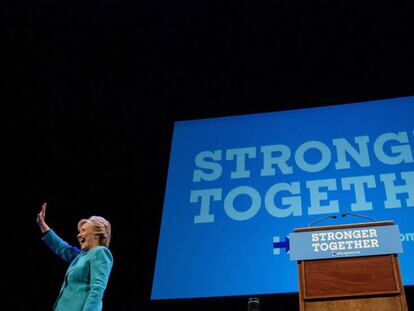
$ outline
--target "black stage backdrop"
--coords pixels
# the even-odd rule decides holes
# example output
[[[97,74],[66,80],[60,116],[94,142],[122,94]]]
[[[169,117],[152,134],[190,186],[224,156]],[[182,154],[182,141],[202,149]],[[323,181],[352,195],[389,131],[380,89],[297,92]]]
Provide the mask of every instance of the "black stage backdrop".
[[[4,132],[3,159],[5,175],[3,225],[11,225],[3,233],[5,241],[13,243],[2,252],[12,262],[5,266],[3,286],[8,293],[0,308],[11,310],[51,310],[67,267],[42,245],[35,219],[43,201],[48,201],[47,222],[68,242],[76,244],[77,220],[95,214],[109,218],[113,227],[112,250],[115,262],[104,300],[104,310],[246,310],[248,296],[195,300],[151,302],[150,296],[172,131],[174,121],[329,105],[414,95],[413,5],[407,2],[364,4],[360,1],[224,1],[25,1],[1,2],[2,46],[2,115],[7,128]],[[262,310],[298,310],[297,294],[285,295],[261,296]],[[413,289],[406,287],[409,305],[413,308]]]

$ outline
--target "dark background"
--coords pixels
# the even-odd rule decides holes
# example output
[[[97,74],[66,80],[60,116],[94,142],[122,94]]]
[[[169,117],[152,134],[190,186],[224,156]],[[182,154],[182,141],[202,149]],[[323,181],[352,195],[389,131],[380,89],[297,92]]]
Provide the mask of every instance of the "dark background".
[[[2,48],[2,117],[4,125],[3,160],[5,176],[3,222],[12,226],[2,233],[11,247],[2,247],[13,263],[5,267],[4,275],[12,275],[1,282],[12,310],[50,310],[58,293],[67,266],[42,245],[35,219],[43,201],[48,201],[47,222],[68,242],[76,244],[77,220],[99,214],[110,220],[114,229],[111,247],[114,257],[114,266],[104,300],[104,310],[246,310],[248,297],[225,297],[209,299],[151,302],[150,296],[172,132],[174,121],[321,106],[414,95],[413,72],[413,7],[409,1],[370,4],[363,1],[234,1],[20,1],[1,2]],[[298,310],[297,294],[260,296],[263,310]],[[408,303],[413,308],[413,289],[406,287]]]

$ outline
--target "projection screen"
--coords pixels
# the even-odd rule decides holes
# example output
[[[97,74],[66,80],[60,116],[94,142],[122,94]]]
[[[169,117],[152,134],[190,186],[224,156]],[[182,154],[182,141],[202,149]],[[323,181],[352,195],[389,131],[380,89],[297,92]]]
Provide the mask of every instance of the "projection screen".
[[[399,257],[404,285],[414,285],[414,180],[414,97],[391,99],[286,111],[176,122],[174,126],[151,299],[155,300],[288,293],[298,291],[296,262],[290,261],[286,236],[296,228],[304,227],[329,215],[338,215],[336,219],[326,219],[317,225],[366,222],[370,220],[355,216],[340,217],[342,213],[351,213],[381,220],[392,220],[399,226],[404,252]]]

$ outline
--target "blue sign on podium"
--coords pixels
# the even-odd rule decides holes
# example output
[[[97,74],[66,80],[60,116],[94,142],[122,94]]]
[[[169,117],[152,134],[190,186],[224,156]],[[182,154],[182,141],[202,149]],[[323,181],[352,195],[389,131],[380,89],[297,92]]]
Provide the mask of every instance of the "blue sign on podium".
[[[290,246],[290,260],[294,261],[301,260],[323,259],[345,257],[368,256],[377,255],[399,253],[403,252],[399,229],[398,225],[372,226],[362,227],[342,228],[327,230],[319,230],[300,232],[294,232],[289,234]]]

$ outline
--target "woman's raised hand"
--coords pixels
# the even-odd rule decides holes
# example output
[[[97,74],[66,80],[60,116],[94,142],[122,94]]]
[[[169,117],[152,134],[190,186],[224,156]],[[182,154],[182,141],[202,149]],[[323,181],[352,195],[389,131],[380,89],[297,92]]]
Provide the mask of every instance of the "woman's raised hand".
[[[45,220],[45,216],[47,204],[47,202],[45,202],[42,204],[42,208],[40,212],[38,213],[37,218],[37,223],[39,226],[43,234],[44,233],[46,232],[51,229],[49,227],[46,223]]]

